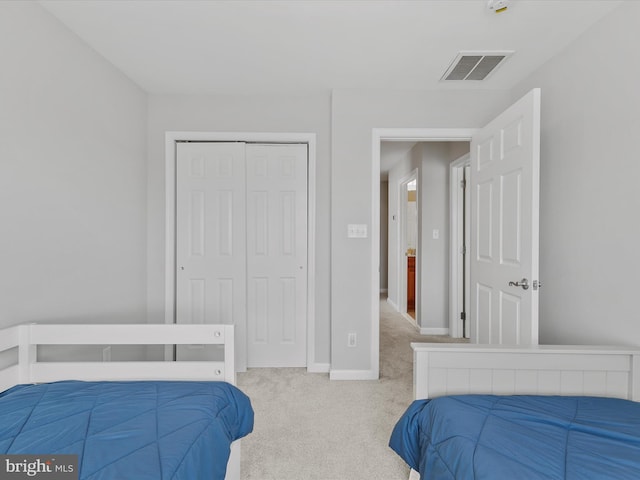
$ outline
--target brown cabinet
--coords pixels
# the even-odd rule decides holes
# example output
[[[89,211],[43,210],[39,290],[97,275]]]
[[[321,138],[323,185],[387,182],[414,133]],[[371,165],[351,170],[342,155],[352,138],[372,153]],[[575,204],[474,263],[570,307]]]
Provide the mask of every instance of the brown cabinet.
[[[415,256],[408,256],[407,259],[407,310],[411,311],[415,310]]]

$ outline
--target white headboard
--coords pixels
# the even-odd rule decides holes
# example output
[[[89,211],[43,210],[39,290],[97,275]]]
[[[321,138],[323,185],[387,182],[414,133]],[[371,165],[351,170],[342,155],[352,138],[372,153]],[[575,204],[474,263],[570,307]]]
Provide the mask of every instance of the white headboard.
[[[29,324],[15,326],[0,330],[0,352],[18,348],[17,362],[0,370],[0,392],[19,383],[38,383],[72,379],[77,380],[221,380],[235,385],[234,345],[234,327],[230,325],[121,324],[106,325],[68,324]],[[224,346],[224,361],[146,361],[82,362],[38,362],[37,357],[37,345],[145,345],[198,344]]]
[[[477,393],[482,394],[498,394],[579,395],[615,397],[640,401],[640,350],[626,347],[572,346],[545,345],[522,347],[492,345],[411,343],[414,353],[414,395],[416,399],[431,398],[446,395]]]

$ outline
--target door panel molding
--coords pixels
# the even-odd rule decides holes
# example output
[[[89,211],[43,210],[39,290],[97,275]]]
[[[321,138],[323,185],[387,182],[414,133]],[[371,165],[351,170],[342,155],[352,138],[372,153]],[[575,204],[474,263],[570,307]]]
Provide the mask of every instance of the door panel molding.
[[[222,132],[168,131],[165,135],[165,309],[165,323],[174,323],[176,316],[176,249],[176,161],[177,157],[176,144],[180,142],[235,142],[258,143],[304,143],[308,144],[307,225],[307,370],[311,372],[328,372],[327,364],[315,362],[315,279],[316,267],[315,263],[316,237],[316,133],[304,133]],[[173,358],[173,348],[169,345],[165,350],[165,359]],[[238,371],[243,371],[246,367],[246,358],[244,365],[237,365]]]

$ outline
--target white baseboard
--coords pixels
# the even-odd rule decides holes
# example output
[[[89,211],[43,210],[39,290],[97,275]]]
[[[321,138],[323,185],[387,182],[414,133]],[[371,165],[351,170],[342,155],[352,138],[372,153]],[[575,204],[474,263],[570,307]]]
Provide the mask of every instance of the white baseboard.
[[[378,380],[379,376],[374,371],[370,370],[330,370],[330,380]]]
[[[399,307],[397,306],[395,302],[394,302],[389,298],[387,297],[386,301],[387,301],[395,311],[399,311]]]
[[[420,334],[423,335],[448,335],[449,333],[449,328],[441,328],[425,327],[421,327],[420,330]]]
[[[405,312],[406,313],[401,313],[402,317],[409,322],[412,326],[418,330],[419,329],[416,319],[412,317],[407,313]]]
[[[313,363],[307,365],[307,372],[310,373],[326,373],[330,372],[330,364],[328,363]]]

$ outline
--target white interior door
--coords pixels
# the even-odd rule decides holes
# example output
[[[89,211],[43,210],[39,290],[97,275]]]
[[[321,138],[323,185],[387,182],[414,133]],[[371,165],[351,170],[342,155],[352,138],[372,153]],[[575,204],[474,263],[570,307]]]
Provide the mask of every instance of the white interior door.
[[[471,228],[471,342],[487,344],[538,344],[538,258],[540,106],[540,90],[536,88],[505,111],[474,136],[471,143],[471,197],[472,205]]]
[[[248,367],[306,367],[307,312],[307,146],[298,144],[287,145],[251,144],[246,147],[247,169],[247,249]]]
[[[245,206],[246,200],[244,143],[191,142],[177,144],[176,193],[176,323],[213,323],[232,324],[236,326],[236,365],[239,370],[246,370],[246,241]],[[215,347],[194,345],[178,347],[177,356],[184,360],[201,360],[215,358]]]

